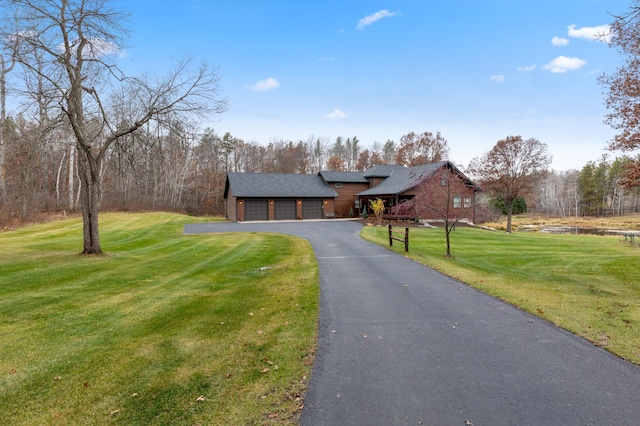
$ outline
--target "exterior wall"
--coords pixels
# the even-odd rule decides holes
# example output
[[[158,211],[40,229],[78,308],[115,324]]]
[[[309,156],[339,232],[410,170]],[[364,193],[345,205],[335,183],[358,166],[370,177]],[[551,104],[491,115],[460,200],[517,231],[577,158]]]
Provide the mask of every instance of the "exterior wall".
[[[327,213],[334,213],[335,211],[335,205],[333,197],[328,199],[324,199],[323,202],[323,206],[324,218],[327,218]]]
[[[229,188],[229,191],[228,196],[226,202],[226,216],[228,220],[233,221],[238,221],[237,202],[236,196],[235,198],[232,193],[231,188]]]
[[[338,194],[338,198],[334,201],[335,208],[334,210],[336,217],[345,218],[349,217],[350,209],[353,209],[354,216],[359,216],[359,211],[355,207],[355,199],[354,195],[369,188],[369,183],[343,183],[341,188],[335,187],[335,184],[331,184]]]
[[[273,199],[269,199],[268,202],[268,220],[275,220],[275,208],[274,201]]]
[[[473,221],[475,220],[475,197],[476,193],[472,187],[467,186],[461,178],[447,169],[443,169],[420,185],[413,189],[401,195],[410,195],[444,200],[447,196],[447,186],[441,185],[443,173],[447,170],[450,172],[448,183],[450,192],[449,211],[452,217],[464,218]],[[426,211],[423,209],[418,212],[422,219],[439,219],[436,213]],[[458,207],[454,206],[454,197],[460,197],[460,202],[462,204]],[[465,197],[470,199],[470,206],[465,207],[464,202]],[[438,201],[433,203],[438,206]],[[443,209],[446,206],[442,204]]]
[[[369,185],[367,189],[372,188],[376,186],[386,179],[384,178],[369,178]]]
[[[244,200],[238,200],[237,202],[234,196],[234,205],[237,205],[236,210],[236,216],[231,220],[243,221],[245,217],[245,211]]]
[[[299,220],[303,219],[302,218],[302,206],[303,200],[299,199],[297,199],[296,202],[296,218]]]

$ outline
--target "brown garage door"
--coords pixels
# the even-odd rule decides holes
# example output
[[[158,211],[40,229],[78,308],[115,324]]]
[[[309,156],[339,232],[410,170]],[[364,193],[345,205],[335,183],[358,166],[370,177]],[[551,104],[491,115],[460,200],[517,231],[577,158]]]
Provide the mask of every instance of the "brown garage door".
[[[322,219],[323,217],[322,199],[307,199],[302,201],[302,209],[303,219]]]
[[[275,220],[296,220],[296,200],[275,200]]]
[[[268,200],[254,200],[250,199],[245,201],[245,220],[247,221],[268,220]]]

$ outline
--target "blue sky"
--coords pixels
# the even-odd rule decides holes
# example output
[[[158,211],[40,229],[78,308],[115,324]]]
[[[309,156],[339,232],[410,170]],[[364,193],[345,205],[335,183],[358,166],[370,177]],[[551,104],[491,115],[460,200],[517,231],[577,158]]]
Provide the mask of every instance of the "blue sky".
[[[498,140],[511,135],[536,138],[547,144],[554,158],[552,167],[557,170],[579,169],[589,161],[599,159],[614,131],[603,123],[604,114],[603,87],[596,82],[599,74],[613,72],[623,61],[615,49],[589,36],[613,20],[610,13],[620,14],[627,10],[631,0],[460,0],[456,1],[298,0],[294,1],[190,0],[177,1],[139,0],[133,2],[121,1],[122,7],[131,14],[127,58],[130,68],[161,74],[186,55],[219,67],[222,95],[229,100],[229,110],[209,125],[221,134],[228,131],[237,138],[265,145],[276,139],[295,140],[322,137],[333,142],[337,136],[358,138],[364,148],[389,139],[396,141],[409,132],[439,131],[449,142],[452,162],[466,167],[471,159],[490,150]]]

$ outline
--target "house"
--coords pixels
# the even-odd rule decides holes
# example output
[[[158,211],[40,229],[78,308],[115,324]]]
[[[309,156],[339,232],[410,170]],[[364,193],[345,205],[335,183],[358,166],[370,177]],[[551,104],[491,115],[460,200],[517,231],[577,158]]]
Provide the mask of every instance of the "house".
[[[425,196],[426,191],[430,197],[443,197],[442,191],[434,191],[434,182],[450,190],[451,209],[465,208],[465,212],[470,210],[471,221],[475,213],[475,196],[481,189],[448,161],[435,163],[411,167],[395,165],[378,165],[363,172],[347,172],[321,171],[317,175],[299,174],[228,173],[224,193],[228,220],[248,221],[253,220],[282,220],[319,219],[358,216],[369,206],[369,200],[379,198],[384,201],[388,213],[392,213],[394,208],[406,201]]]

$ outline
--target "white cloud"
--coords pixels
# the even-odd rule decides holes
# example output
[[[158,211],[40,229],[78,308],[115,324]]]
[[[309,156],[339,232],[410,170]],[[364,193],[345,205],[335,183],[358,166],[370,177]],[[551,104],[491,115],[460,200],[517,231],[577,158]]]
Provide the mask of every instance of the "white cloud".
[[[583,38],[589,40],[596,41],[609,42],[612,36],[610,26],[608,25],[604,25],[593,27],[586,27],[576,28],[576,25],[568,25],[568,36],[576,38]]]
[[[281,85],[280,84],[276,79],[272,78],[267,78],[267,79],[259,81],[253,85],[248,87],[252,90],[255,91],[267,91],[272,90],[277,88]]]
[[[535,70],[537,66],[534,63],[534,65],[519,67],[517,69],[518,71],[523,72],[531,72]]]
[[[356,28],[356,29],[361,30],[377,21],[386,17],[392,17],[398,14],[395,12],[391,12],[386,9],[379,11],[360,20]]]
[[[555,46],[565,46],[569,44],[570,40],[565,38],[557,37],[558,36],[554,37],[553,36],[551,43]]]
[[[330,113],[325,115],[325,118],[329,120],[336,120],[343,119],[347,118],[347,115],[342,111],[338,109],[335,109],[334,111]]]
[[[563,56],[559,56],[554,59],[548,64],[544,65],[543,68],[553,73],[565,73],[568,71],[573,71],[578,69],[585,65],[587,62],[579,58],[574,57],[572,58]]]
[[[498,83],[500,83],[504,81],[505,80],[505,76],[503,75],[494,75],[490,77],[491,81]]]
[[[84,48],[83,53],[85,57],[94,59],[105,56],[115,56],[119,58],[127,58],[128,56],[125,50],[120,48],[119,46],[112,42],[97,38],[90,38],[86,39],[87,43]],[[79,44],[79,40],[76,40],[71,43],[72,51],[75,55],[75,50]],[[64,44],[57,45],[58,52],[63,53],[65,50]]]

